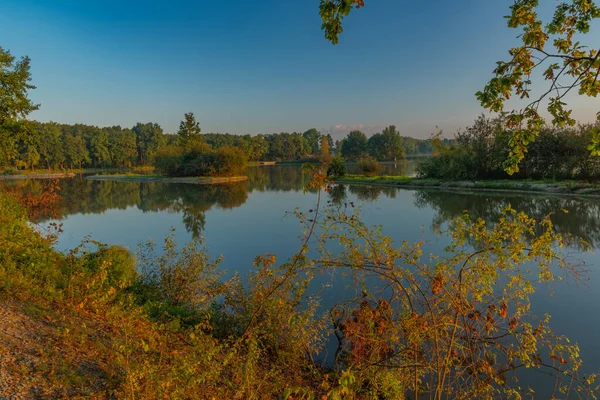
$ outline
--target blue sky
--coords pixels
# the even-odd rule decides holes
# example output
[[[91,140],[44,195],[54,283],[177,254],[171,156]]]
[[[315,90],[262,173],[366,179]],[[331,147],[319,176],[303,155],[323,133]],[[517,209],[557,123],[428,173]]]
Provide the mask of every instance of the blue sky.
[[[380,130],[382,125],[397,124],[402,134],[425,138],[440,126],[448,135],[467,125],[482,111],[473,95],[490,77],[496,61],[505,58],[509,47],[517,42],[517,31],[508,29],[504,17],[512,0],[366,0],[366,6],[347,17],[340,43],[334,47],[323,38],[317,0],[198,0],[194,1],[88,0],[67,1],[51,0],[3,0],[0,24],[3,33],[0,44],[17,56],[28,55],[32,60],[33,83],[39,87],[30,96],[43,107],[31,117],[43,121],[131,126],[137,122],[158,121],[166,132],[174,132],[185,112],[194,111],[204,132],[263,133],[305,130],[312,127],[341,134],[359,126],[369,134]],[[598,111],[598,100],[576,101],[576,117],[587,119]]]

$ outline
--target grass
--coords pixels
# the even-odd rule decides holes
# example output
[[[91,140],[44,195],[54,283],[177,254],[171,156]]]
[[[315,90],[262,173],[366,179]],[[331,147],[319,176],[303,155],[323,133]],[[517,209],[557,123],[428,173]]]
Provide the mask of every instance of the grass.
[[[22,175],[57,174],[78,173],[110,173],[115,172],[120,173],[124,171],[128,173],[141,172],[145,171],[150,172],[154,170],[154,167],[150,166],[139,166],[135,167],[130,167],[118,168],[114,167],[108,168],[86,168],[78,169],[80,168],[70,169],[46,169],[24,170],[6,169],[0,172],[0,175],[9,175],[13,176]]]
[[[433,187],[449,189],[495,190],[514,191],[528,191],[554,193],[589,195],[600,196],[600,184],[582,181],[566,180],[562,181],[549,179],[543,180],[489,180],[467,181],[447,181],[436,179],[426,179],[403,176],[376,176],[354,175],[346,175],[335,180],[337,183],[371,185],[399,186],[414,187]]]
[[[95,175],[86,177],[86,179],[95,180],[112,180],[132,182],[137,182],[150,181],[154,182],[158,181],[182,183],[200,183],[204,184],[234,182],[246,180],[248,176],[202,176],[180,177],[171,177],[163,175],[151,174],[140,174],[127,173],[123,174],[117,174]]]

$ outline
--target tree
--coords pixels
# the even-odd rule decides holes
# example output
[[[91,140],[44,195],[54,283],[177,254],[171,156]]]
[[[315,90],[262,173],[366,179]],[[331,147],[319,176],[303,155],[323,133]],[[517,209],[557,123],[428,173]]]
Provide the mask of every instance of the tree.
[[[146,166],[149,162],[152,155],[156,152],[158,148],[164,141],[162,128],[156,123],[149,123],[143,124],[138,122],[132,129],[132,130],[136,136],[136,140],[138,151],[139,163]]]
[[[129,129],[123,129],[119,126],[110,129],[109,140],[109,149],[113,163],[117,166],[121,167],[129,165],[137,159],[138,153],[137,154],[136,138],[135,134]]]
[[[47,123],[38,123],[36,128],[40,137],[39,148],[39,153],[47,169],[62,167],[65,161],[65,157],[63,149],[62,136],[62,132],[59,125],[53,122]]]
[[[530,143],[535,140],[544,124],[544,120],[538,111],[542,102],[546,102],[547,111],[552,115],[552,124],[559,127],[574,126],[576,122],[571,116],[572,110],[568,109],[563,99],[572,89],[577,88],[578,94],[590,97],[596,97],[600,91],[600,49],[583,45],[575,36],[588,33],[593,19],[600,18],[600,9],[591,0],[585,1],[575,0],[559,3],[551,20],[545,26],[538,13],[539,1],[518,0],[510,7],[511,13],[508,17],[508,27],[522,29],[521,45],[509,50],[510,59],[506,62],[500,61],[494,71],[494,77],[477,96],[483,107],[494,112],[504,112],[506,101],[515,96],[522,100],[529,99],[532,92],[532,74],[539,69],[545,68],[543,72],[544,80],[549,81],[549,87],[540,95],[535,97],[520,110],[509,112],[506,120],[507,126],[513,130],[511,145],[512,149],[505,164],[506,170],[511,174],[519,170],[519,163],[524,157]],[[589,149],[595,155],[600,155],[600,131],[596,130],[596,134],[591,143]]]
[[[92,137],[90,142],[92,159],[96,166],[104,167],[111,162],[111,153],[109,150],[109,138],[107,133],[105,130],[101,130],[100,132]]]
[[[334,143],[333,139],[330,134],[327,134],[326,136],[328,145],[329,147],[330,152],[332,152],[334,149]]]
[[[404,149],[402,143],[402,139],[399,133],[396,129],[395,125],[390,125],[383,130],[382,135],[384,146],[380,153],[383,157],[378,160],[390,161],[400,159],[405,159],[405,154]]]
[[[515,0],[508,18],[508,28],[522,29],[520,45],[509,50],[509,60],[497,62],[493,77],[482,91],[475,94],[483,107],[493,112],[504,113],[506,102],[514,97],[527,102],[521,109],[508,112],[505,125],[511,130],[511,151],[505,163],[505,169],[510,174],[517,172],[530,143],[536,139],[545,123],[538,108],[545,102],[547,111],[551,114],[553,124],[559,127],[576,125],[572,113],[565,102],[565,96],[575,88],[580,96],[596,97],[600,91],[600,48],[593,46],[586,46],[578,39],[583,35],[589,33],[592,20],[600,18],[600,9],[593,0],[565,0],[557,3],[552,19],[546,24],[540,16],[547,14],[539,11],[539,0]],[[364,0],[321,0],[320,12],[326,39],[335,44],[343,31],[342,21],[353,9],[364,6]],[[540,70],[544,80],[548,83],[548,87],[530,101],[535,73]],[[600,129],[596,129],[588,149],[594,156],[600,156]]]
[[[76,166],[81,169],[84,163],[90,163],[90,157],[88,149],[87,149],[85,140],[79,136],[67,134],[64,141],[64,150],[67,162],[69,163],[71,169]]]
[[[31,85],[30,60],[28,57],[22,57],[20,61],[15,62],[15,57],[10,54],[10,52],[0,47],[0,125],[4,124],[8,121],[24,118],[31,112],[38,109],[39,105],[33,104],[28,97],[28,90],[35,89],[35,86]]]
[[[330,145],[327,136],[321,136],[320,140],[321,144],[321,148],[320,151],[321,155],[325,156],[329,156],[330,154]]]
[[[194,140],[199,140],[201,131],[199,124],[196,120],[193,112],[189,112],[184,114],[184,120],[180,122],[179,130],[177,132],[179,144],[183,146],[188,144]]]
[[[350,132],[346,138],[342,141],[341,148],[341,155],[348,160],[354,161],[358,159],[364,155],[367,151],[367,137],[363,132],[356,130]]]
[[[317,129],[312,128],[304,132],[302,136],[306,139],[308,145],[308,149],[307,149],[310,154],[315,155],[319,154],[319,146],[320,142],[321,134]]]

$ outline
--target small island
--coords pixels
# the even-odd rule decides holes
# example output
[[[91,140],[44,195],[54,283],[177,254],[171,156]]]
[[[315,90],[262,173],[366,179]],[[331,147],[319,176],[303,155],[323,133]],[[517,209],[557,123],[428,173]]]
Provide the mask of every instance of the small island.
[[[0,174],[0,180],[9,180],[32,179],[55,179],[70,178],[75,176],[75,173],[69,172],[65,172],[61,173],[29,173],[9,174],[3,175],[5,174]]]
[[[90,180],[108,180],[132,182],[155,182],[178,183],[203,184],[214,184],[238,182],[248,180],[247,176],[212,177],[173,177],[158,175],[95,175],[84,178]]]

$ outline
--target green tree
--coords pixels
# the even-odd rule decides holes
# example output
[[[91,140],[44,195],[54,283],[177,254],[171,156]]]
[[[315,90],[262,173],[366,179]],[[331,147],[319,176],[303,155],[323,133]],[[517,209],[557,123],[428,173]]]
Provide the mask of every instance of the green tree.
[[[319,146],[320,142],[321,134],[317,129],[312,128],[304,132],[302,136],[306,139],[308,146],[307,150],[310,154],[315,155],[319,154]]]
[[[321,142],[320,154],[324,156],[329,156],[330,154],[330,145],[327,136],[321,136],[320,140]]]
[[[357,160],[363,156],[367,151],[367,137],[363,132],[356,130],[350,132],[346,138],[342,140],[341,147],[341,154],[345,159],[353,161]]]
[[[191,141],[195,141],[200,139],[201,128],[195,118],[193,112],[189,112],[184,114],[184,120],[180,122],[179,129],[177,133],[178,137],[179,145],[185,146],[189,144]]]
[[[84,163],[90,163],[90,157],[89,152],[87,148],[85,140],[79,136],[75,136],[70,134],[66,134],[64,141],[64,148],[66,159],[69,164],[70,168],[72,169],[76,166],[81,169]]]
[[[91,154],[93,162],[97,166],[104,167],[108,165],[111,161],[111,153],[109,149],[110,144],[108,135],[105,130],[101,130],[100,132],[92,137],[90,142],[91,148]]]
[[[138,122],[132,129],[132,130],[136,136],[136,140],[138,151],[138,160],[140,165],[146,165],[149,163],[152,156],[157,150],[159,146],[163,144],[165,140],[163,136],[163,131],[159,124],[155,123],[147,123],[143,124]]]
[[[122,129],[119,127],[114,127],[109,137],[109,149],[113,163],[117,166],[122,167],[131,165],[138,157],[136,141],[136,135],[129,129]]]
[[[35,89],[35,87],[29,83],[31,81],[30,66],[30,59],[26,56],[15,62],[15,57],[11,55],[9,51],[0,47],[0,125],[4,124],[8,121],[26,117],[31,112],[38,109],[39,105],[33,104],[28,97],[28,90]]]
[[[15,134],[15,129],[16,122],[10,124],[6,123],[4,124],[0,124],[0,167],[5,169],[13,165],[14,161],[18,156],[18,150],[16,145]]]
[[[47,169],[58,168],[62,167],[65,161],[65,157],[63,149],[63,142],[62,132],[59,125],[53,122],[47,123],[38,123],[36,128],[40,137],[39,148],[39,153]]]

